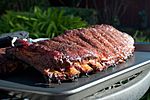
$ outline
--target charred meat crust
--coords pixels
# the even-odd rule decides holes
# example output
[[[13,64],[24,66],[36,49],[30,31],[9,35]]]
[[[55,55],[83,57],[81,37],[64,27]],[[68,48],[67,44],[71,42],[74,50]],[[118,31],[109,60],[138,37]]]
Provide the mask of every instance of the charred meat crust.
[[[16,59],[11,57],[11,58],[5,54],[7,53],[5,52],[6,48],[1,48],[0,51],[0,76],[4,76],[9,75],[16,72],[20,70],[22,70],[28,67],[28,65],[19,60]]]
[[[73,80],[83,74],[85,75],[92,72],[102,71],[103,70],[110,66],[112,66],[125,61],[128,57],[132,55],[134,50],[134,45],[133,47],[134,42],[133,38],[125,33],[123,33],[119,31],[113,27],[108,25],[97,25],[87,28],[77,29],[66,31],[65,33],[50,40],[38,41],[40,42],[30,44],[26,43],[23,47],[10,48],[12,49],[6,51],[8,55],[12,55],[25,62],[34,67],[41,72],[50,79],[48,80],[51,81],[58,81],[58,82],[66,80]]]

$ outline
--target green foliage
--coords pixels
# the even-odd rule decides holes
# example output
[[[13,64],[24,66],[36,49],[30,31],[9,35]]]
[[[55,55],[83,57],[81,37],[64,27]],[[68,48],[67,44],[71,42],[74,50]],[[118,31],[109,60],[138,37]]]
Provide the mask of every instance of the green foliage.
[[[146,39],[147,38],[143,36],[142,37],[143,33],[144,32],[140,31],[137,30],[134,35],[134,37],[135,41],[140,42],[144,42]]]
[[[150,29],[141,30],[133,28],[127,27],[123,27],[118,30],[120,30],[129,34],[133,37],[136,42],[150,42]]]
[[[64,14],[67,15],[79,16],[80,17],[86,21],[91,25],[92,24],[97,24],[98,22],[98,17],[96,16],[98,16],[97,12],[93,9],[78,8],[74,8],[64,7],[59,7],[59,9],[64,9]]]
[[[150,42],[150,38],[148,36],[144,35],[144,32],[142,31],[136,30],[136,31],[133,37],[134,38],[136,42]]]
[[[47,10],[43,10],[35,6],[34,11],[30,12],[21,12],[7,11],[7,13],[2,16],[0,22],[0,33],[12,32],[20,30],[28,31],[30,33],[30,37],[35,38],[43,37],[47,37],[51,38],[58,35],[62,33],[66,30],[70,29],[79,28],[87,26],[87,23],[80,18],[81,17],[76,17],[72,15],[66,15],[64,14],[64,10],[59,10],[56,8],[48,8]]]

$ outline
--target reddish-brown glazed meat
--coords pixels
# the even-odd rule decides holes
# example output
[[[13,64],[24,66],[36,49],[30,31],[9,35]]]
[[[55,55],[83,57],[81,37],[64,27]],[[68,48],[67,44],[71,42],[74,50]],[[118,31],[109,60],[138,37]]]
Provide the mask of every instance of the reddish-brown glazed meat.
[[[119,31],[111,26],[107,25],[98,25],[87,28],[77,29],[67,31],[63,34],[50,40],[38,41],[40,42],[30,44],[26,43],[23,47],[18,47],[12,48],[7,50],[7,55],[12,55],[34,67],[48,77],[50,81],[55,81],[74,80],[74,78],[78,77],[83,74],[87,74],[91,72],[95,72],[100,71],[110,66],[112,66],[125,61],[127,58],[133,55],[134,47],[134,41],[132,37],[125,33],[123,33]]]
[[[16,71],[16,70],[20,70],[21,68],[21,70],[27,67],[28,66],[19,60],[13,59],[9,59],[6,54],[5,52],[6,48],[1,48],[0,51],[0,76],[7,75]]]

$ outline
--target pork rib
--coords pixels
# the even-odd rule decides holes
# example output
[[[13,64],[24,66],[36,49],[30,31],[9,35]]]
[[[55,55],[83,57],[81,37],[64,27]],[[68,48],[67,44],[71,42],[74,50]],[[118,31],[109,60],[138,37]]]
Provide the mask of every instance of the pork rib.
[[[59,80],[57,81],[70,80],[75,80],[73,79],[80,76],[78,75],[87,74],[93,72],[100,71],[108,67],[122,62],[126,60],[129,56],[133,55],[134,47],[134,42],[133,38],[125,33],[123,33],[119,31],[113,27],[108,25],[96,25],[91,27],[66,31],[65,33],[50,40],[39,41],[39,42],[25,45],[22,47],[17,47],[6,50],[8,55],[12,55],[30,65],[34,67],[42,73],[50,79],[48,80],[54,81]]]
[[[5,50],[7,49],[5,48],[1,48],[0,51],[0,76],[10,75],[11,74],[15,72],[16,72],[21,69],[22,70],[28,67],[28,65],[22,62],[21,61],[14,58],[9,58],[6,54]]]

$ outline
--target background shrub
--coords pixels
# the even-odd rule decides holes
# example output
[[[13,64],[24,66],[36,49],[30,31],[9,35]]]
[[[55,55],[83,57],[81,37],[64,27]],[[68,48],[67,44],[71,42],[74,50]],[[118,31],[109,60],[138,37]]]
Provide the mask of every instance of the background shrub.
[[[88,24],[93,25],[93,24],[97,24],[98,22],[98,15],[96,11],[97,10],[91,9],[79,8],[75,8],[63,7],[59,7],[59,9],[64,9],[65,16],[66,15],[72,15],[80,17],[84,20],[88,22]]]
[[[7,11],[7,13],[2,16],[0,22],[0,33],[12,32],[20,30],[27,31],[30,33],[30,37],[35,38],[43,37],[47,37],[51,38],[58,35],[62,33],[66,30],[78,28],[85,27],[87,26],[87,22],[82,20],[80,17],[76,17],[73,15],[69,15],[65,14],[64,10],[62,8],[62,10],[55,8],[48,8],[47,10],[43,10],[38,7],[35,7],[33,11],[29,12],[23,12]]]

